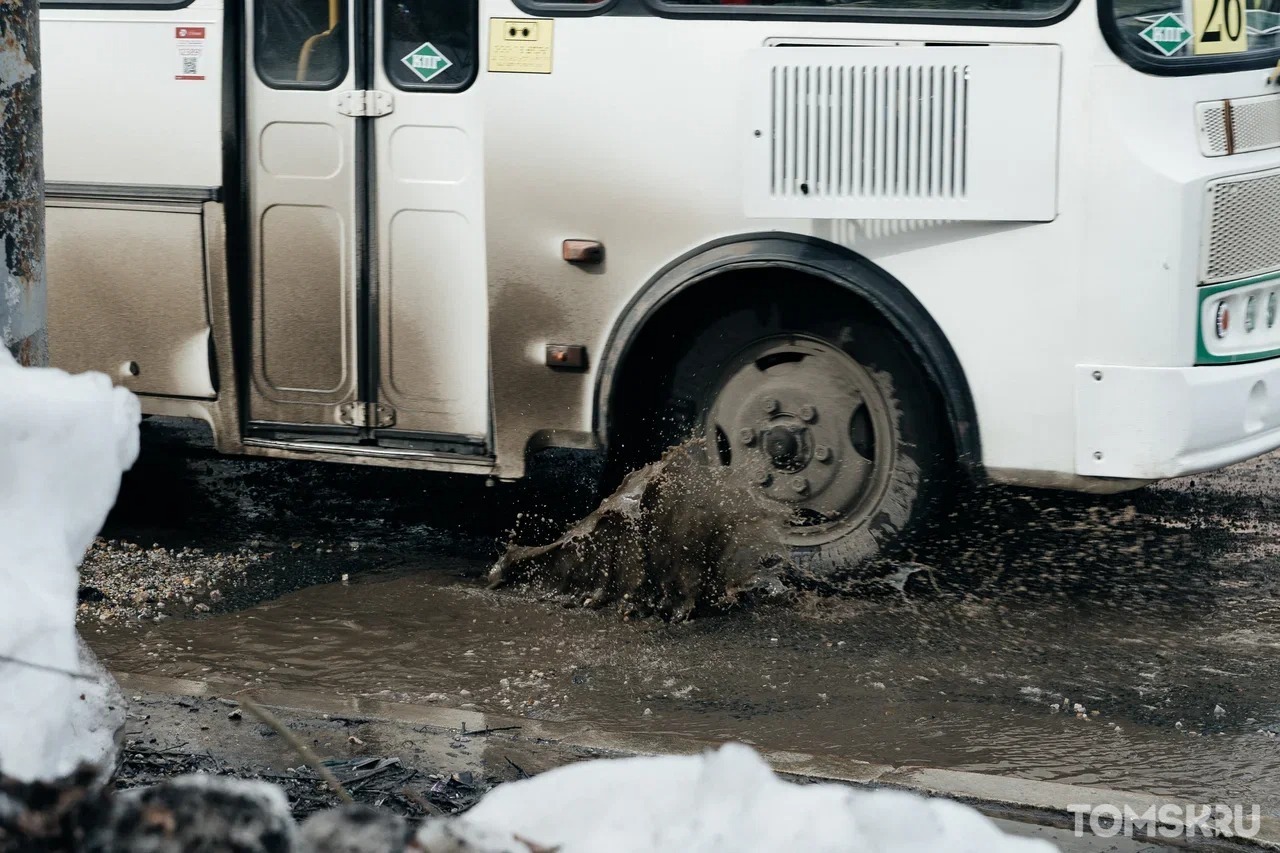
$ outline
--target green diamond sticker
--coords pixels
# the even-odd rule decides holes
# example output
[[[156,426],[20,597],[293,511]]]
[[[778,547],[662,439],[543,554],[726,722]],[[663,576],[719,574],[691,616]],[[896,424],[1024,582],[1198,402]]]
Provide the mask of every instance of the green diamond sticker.
[[[1152,45],[1165,56],[1171,56],[1181,49],[1191,39],[1191,33],[1177,14],[1165,14],[1139,33],[1140,37]]]
[[[403,58],[402,62],[410,69],[425,83],[430,81],[454,64],[429,42],[421,45]]]

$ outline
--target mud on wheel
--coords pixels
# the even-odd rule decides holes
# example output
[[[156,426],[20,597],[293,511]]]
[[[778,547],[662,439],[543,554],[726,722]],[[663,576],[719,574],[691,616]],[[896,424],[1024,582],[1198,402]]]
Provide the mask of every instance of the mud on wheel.
[[[709,465],[720,466],[767,511],[777,537],[800,566],[821,577],[850,571],[909,542],[938,503],[949,479],[947,424],[933,387],[902,340],[882,323],[853,311],[801,309],[775,305],[733,310],[705,322],[664,370],[652,404],[660,416],[647,419],[649,456],[693,434],[705,437]]]

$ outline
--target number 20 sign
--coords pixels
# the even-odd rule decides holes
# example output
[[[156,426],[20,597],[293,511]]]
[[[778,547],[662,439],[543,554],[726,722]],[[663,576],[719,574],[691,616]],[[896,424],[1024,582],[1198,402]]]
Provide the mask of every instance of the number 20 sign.
[[[1247,29],[1245,0],[1191,0],[1193,28],[1192,53],[1198,55],[1225,54],[1247,51]]]

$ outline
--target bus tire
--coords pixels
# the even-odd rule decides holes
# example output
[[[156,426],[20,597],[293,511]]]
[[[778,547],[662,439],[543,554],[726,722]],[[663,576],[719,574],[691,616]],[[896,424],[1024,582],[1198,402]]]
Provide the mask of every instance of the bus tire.
[[[704,437],[708,464],[722,466],[763,506],[782,510],[772,529],[798,569],[820,580],[855,574],[870,560],[895,553],[918,535],[952,483],[947,454],[949,428],[936,392],[905,343],[890,329],[876,320],[809,308],[773,306],[732,310],[708,324],[676,361],[667,379],[658,411],[665,413],[659,444],[664,447],[696,434]]]

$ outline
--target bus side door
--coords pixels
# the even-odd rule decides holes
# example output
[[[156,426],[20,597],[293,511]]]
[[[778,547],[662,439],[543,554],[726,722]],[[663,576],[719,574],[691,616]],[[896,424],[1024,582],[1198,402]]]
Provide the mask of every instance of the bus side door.
[[[257,426],[289,433],[289,424],[338,435],[345,432],[402,449],[456,450],[473,455],[489,447],[488,333],[484,235],[484,201],[477,0],[246,0],[250,30],[246,91],[250,202],[252,361],[250,420]]]
[[[360,241],[357,201],[361,189],[358,123],[338,110],[340,93],[357,88],[354,35],[348,0],[246,0],[245,160],[249,181],[249,270],[252,368],[248,404],[251,423],[343,426],[343,413],[360,400],[359,355],[363,337],[359,324]]]
[[[372,210],[378,257],[379,385],[381,400],[395,410],[395,431],[456,435],[476,443],[486,440],[489,431],[488,310],[484,232],[484,160],[478,0],[376,0],[374,88],[391,93],[394,111],[373,121],[376,200]]]

